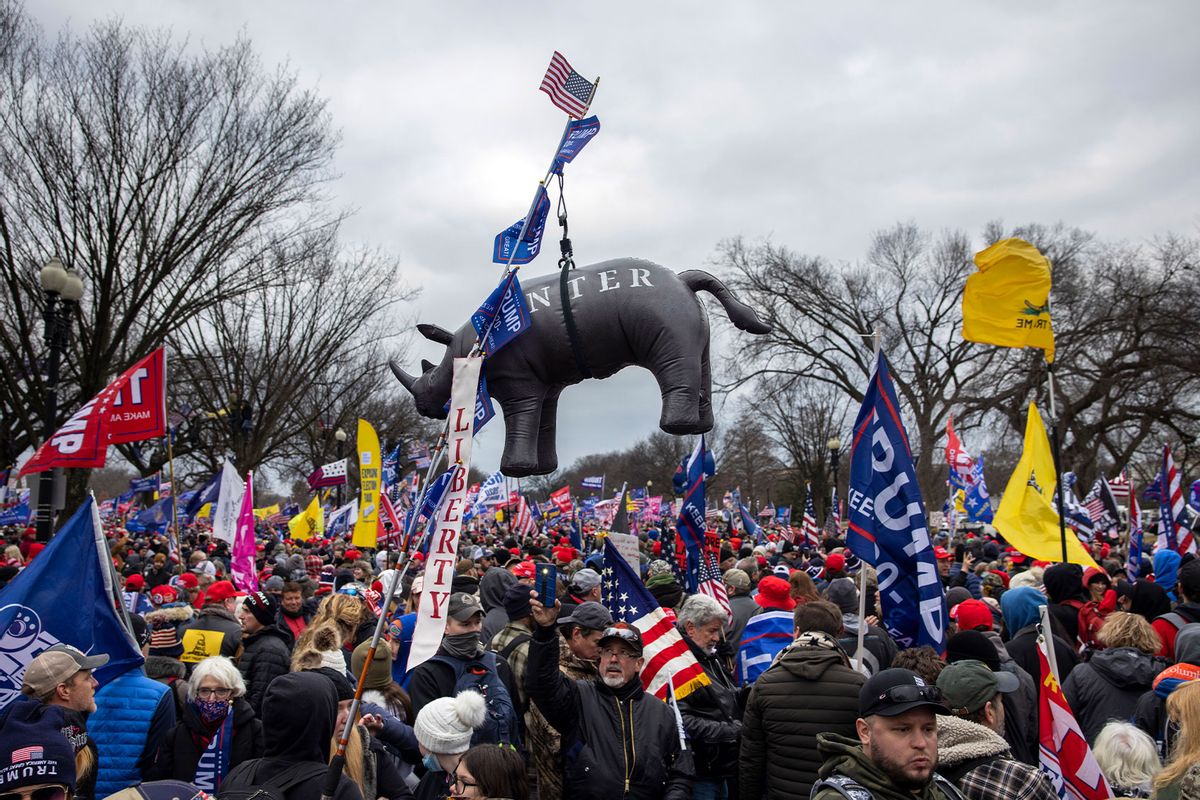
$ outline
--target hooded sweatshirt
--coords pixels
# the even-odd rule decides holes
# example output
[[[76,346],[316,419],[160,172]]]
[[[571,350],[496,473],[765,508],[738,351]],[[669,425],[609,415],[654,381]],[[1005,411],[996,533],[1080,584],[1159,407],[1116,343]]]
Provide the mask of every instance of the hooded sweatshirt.
[[[503,599],[508,588],[518,582],[514,574],[508,570],[498,567],[492,567],[485,573],[480,581],[480,597],[485,615],[480,635],[482,643],[487,646],[509,621],[503,605]]]
[[[1174,591],[1178,578],[1181,556],[1173,550],[1164,549],[1155,553],[1153,561],[1154,569],[1154,582],[1167,591],[1172,603],[1177,599]]]
[[[1045,596],[1031,587],[1019,587],[1006,591],[1001,598],[1001,606],[1006,630],[1010,637],[1006,647],[1011,658],[1036,681],[1040,680],[1040,664],[1037,652],[1037,623],[1039,619],[1038,606],[1050,604]],[[1056,636],[1053,640],[1060,676],[1065,680],[1078,662],[1078,657],[1073,647]]]
[[[328,763],[338,708],[337,692],[331,679],[315,672],[296,672],[282,675],[273,680],[268,687],[262,704],[263,741],[265,758],[248,761],[231,771],[222,786],[224,790],[260,785],[293,766],[300,763],[323,765]],[[319,774],[300,783],[285,793],[286,800],[320,800],[324,774]],[[355,784],[343,773],[334,795],[334,800],[363,800]]]
[[[1169,664],[1164,660],[1130,647],[1117,647],[1096,652],[1089,661],[1078,665],[1064,681],[1062,687],[1066,700],[1074,712],[1086,740],[1091,744],[1109,719],[1127,720],[1132,716],[1141,695],[1152,687],[1153,679]]]
[[[1166,711],[1166,700],[1172,692],[1185,682],[1200,679],[1200,624],[1191,624],[1180,629],[1175,642],[1177,663],[1162,671],[1153,681],[1153,688],[1139,697],[1132,722],[1154,738],[1161,758],[1165,760],[1179,731],[1177,725],[1169,721]]]
[[[825,761],[820,769],[820,778],[824,779],[836,775],[845,776],[870,791],[875,800],[950,800],[950,796],[932,783],[915,793],[897,788],[881,769],[865,755],[858,740],[835,734],[822,734],[817,737],[818,751]],[[831,788],[824,788],[814,795],[814,800],[843,800],[843,796]]]

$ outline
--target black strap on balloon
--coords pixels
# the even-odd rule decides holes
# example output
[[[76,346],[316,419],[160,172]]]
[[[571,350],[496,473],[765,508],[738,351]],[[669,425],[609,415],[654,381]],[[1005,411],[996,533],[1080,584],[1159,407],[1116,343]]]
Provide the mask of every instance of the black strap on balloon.
[[[592,374],[589,368],[584,354],[582,341],[575,320],[570,300],[568,278],[569,272],[575,269],[572,245],[569,236],[566,205],[563,190],[563,176],[560,172],[558,176],[559,192],[557,214],[562,233],[560,244],[561,256],[559,260],[560,276],[560,299],[569,341],[573,357],[578,370],[583,378],[591,378]]]

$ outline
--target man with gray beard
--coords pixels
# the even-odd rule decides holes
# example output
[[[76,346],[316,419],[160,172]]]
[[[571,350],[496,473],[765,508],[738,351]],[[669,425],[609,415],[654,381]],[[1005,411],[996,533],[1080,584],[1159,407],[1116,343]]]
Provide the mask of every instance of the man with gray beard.
[[[681,753],[678,730],[673,711],[663,702],[643,690],[640,674],[644,662],[642,637],[638,630],[622,622],[606,628],[599,640],[599,676],[591,680],[570,680],[560,670],[556,623],[561,603],[547,609],[537,600],[535,591],[530,602],[536,626],[528,655],[526,686],[529,695],[549,723],[562,734],[563,762],[563,796],[581,800],[623,798],[646,800],[689,800],[692,796],[692,769],[689,753]]]

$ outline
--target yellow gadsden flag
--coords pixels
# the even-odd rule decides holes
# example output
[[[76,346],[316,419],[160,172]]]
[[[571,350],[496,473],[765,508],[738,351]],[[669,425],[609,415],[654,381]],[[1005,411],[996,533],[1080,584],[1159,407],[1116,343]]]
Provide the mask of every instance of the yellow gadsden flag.
[[[314,535],[323,535],[325,531],[324,511],[318,496],[314,496],[307,508],[301,513],[293,517],[288,523],[290,538],[299,541],[306,541]]]
[[[360,501],[352,539],[353,546],[373,548],[376,546],[379,520],[379,498],[381,487],[381,458],[379,441],[376,431],[367,421],[360,418],[358,422],[357,443],[359,458]]]
[[[979,271],[967,278],[962,302],[963,322],[963,338],[969,341],[1016,348],[1035,347],[1044,349],[1046,361],[1053,364],[1055,351],[1054,338],[1049,307],[1049,295],[1051,287],[1051,271],[1049,262],[1034,246],[1019,238],[1009,238],[998,242],[976,254],[974,259]]]
[[[1022,455],[1009,481],[994,518],[994,526],[1009,543],[1022,553],[1035,559],[1056,562],[1061,561],[1063,552],[1058,515],[1052,500],[1057,487],[1055,470],[1049,442],[1042,420],[1035,404],[1030,403]],[[1066,544],[1067,562],[1088,566],[1097,566],[1072,530],[1067,529]]]
[[[269,517],[280,513],[281,509],[280,504],[276,503],[266,507],[253,509],[253,513],[256,519],[263,520]]]

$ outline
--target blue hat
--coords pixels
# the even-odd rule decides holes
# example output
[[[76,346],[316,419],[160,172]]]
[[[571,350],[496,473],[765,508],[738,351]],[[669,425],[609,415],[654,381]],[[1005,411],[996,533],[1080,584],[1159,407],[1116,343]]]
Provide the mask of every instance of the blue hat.
[[[74,750],[62,730],[68,725],[60,707],[45,705],[32,698],[21,696],[12,702],[0,716],[0,792],[38,784],[63,784],[73,793],[76,783]]]

